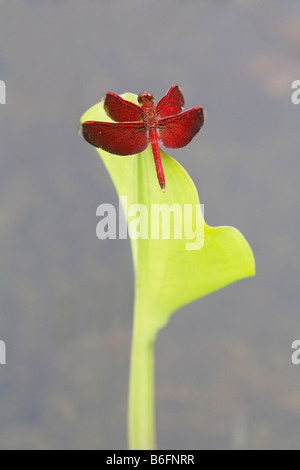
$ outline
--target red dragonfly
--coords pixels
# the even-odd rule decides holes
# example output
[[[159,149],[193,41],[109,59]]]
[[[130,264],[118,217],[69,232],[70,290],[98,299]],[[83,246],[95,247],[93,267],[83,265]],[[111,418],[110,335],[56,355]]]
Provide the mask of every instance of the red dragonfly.
[[[161,98],[155,107],[153,94],[145,91],[138,95],[138,101],[141,106],[132,103],[111,92],[107,93],[104,102],[104,108],[107,114],[116,123],[93,121],[85,121],[81,127],[81,135],[88,142],[94,146],[116,155],[129,155],[139,153],[146,149],[150,140],[152,148],[158,180],[162,191],[165,192],[165,178],[162,165],[158,140],[167,148],[180,148],[186,146],[200,130],[204,123],[204,112],[202,107],[196,107],[183,112],[184,98],[178,85],[173,85],[169,90],[166,95]]]

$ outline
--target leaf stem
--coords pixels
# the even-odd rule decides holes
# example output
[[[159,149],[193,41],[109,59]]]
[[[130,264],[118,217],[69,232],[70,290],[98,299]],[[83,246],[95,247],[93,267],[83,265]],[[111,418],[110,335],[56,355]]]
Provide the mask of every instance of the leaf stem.
[[[154,406],[154,370],[153,337],[149,336],[149,330],[147,327],[147,320],[148,316],[142,307],[143,303],[141,303],[136,299],[134,311],[134,319],[131,358],[129,390],[129,416],[128,425],[129,447],[132,450],[151,450],[155,449],[155,429]]]

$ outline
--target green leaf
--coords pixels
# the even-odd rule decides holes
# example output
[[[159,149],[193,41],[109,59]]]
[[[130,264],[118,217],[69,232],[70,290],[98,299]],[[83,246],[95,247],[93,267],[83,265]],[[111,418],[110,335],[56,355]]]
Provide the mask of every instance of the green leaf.
[[[204,224],[204,243],[201,250],[186,250],[187,244],[192,241],[185,238],[165,240],[143,239],[131,240],[136,280],[137,293],[143,302],[151,312],[148,334],[153,336],[167,321],[171,313],[186,304],[242,278],[254,275],[255,268],[253,254],[246,240],[236,228],[224,226],[214,228]],[[161,156],[166,179],[166,193],[162,193],[157,180],[151,145],[139,155],[127,156],[114,156],[100,149],[97,149],[113,181],[119,196],[127,196],[127,208],[135,204],[143,204],[147,209],[149,216],[149,234],[151,227],[151,204],[166,204],[171,206],[178,203],[182,208],[186,204],[192,204],[194,209],[199,202],[197,191],[190,177],[179,163],[161,151]],[[81,118],[81,122],[89,120],[110,121],[103,108],[103,103],[99,103],[87,111]],[[127,93],[121,96],[127,100],[137,102],[135,95]],[[171,235],[175,226],[171,218]],[[128,217],[130,223],[135,217]]]
[[[100,149],[97,149],[112,179],[118,194],[127,204],[127,210],[135,204],[142,204],[147,213],[142,230],[145,226],[154,231],[159,229],[159,219],[151,218],[151,209],[154,204],[167,204],[170,208],[176,203],[185,215],[184,206],[189,205],[195,210],[175,223],[172,216],[170,222],[170,233],[181,229],[183,235],[181,239],[163,239],[161,233],[158,239],[131,239],[136,284],[135,289],[135,298],[134,331],[131,368],[129,433],[131,448],[154,448],[154,427],[152,390],[153,372],[152,344],[158,331],[166,324],[171,314],[182,306],[242,278],[254,275],[255,271],[254,258],[250,247],[245,239],[237,229],[225,226],[213,228],[204,223],[201,213],[198,231],[198,246],[204,245],[199,249],[186,249],[197,248],[197,244],[185,236],[184,227],[190,225],[195,230],[195,213],[199,200],[197,191],[190,177],[179,163],[161,151],[161,156],[166,179],[166,194],[161,191],[157,179],[151,145],[139,155],[125,156],[112,155]],[[82,117],[80,121],[110,121],[103,108],[103,102],[91,107]],[[133,226],[137,220],[137,216],[126,213],[128,225]],[[125,99],[137,103],[136,96],[128,93],[121,96]]]

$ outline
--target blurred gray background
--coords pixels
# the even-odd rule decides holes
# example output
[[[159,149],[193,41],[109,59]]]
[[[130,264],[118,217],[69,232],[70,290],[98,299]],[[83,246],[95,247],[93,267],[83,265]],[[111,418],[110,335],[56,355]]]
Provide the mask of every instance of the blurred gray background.
[[[99,241],[96,237],[96,208],[100,203],[118,203],[116,192],[95,150],[77,136],[79,116],[109,90],[116,93],[152,91],[158,100],[174,82],[183,89],[187,108],[200,105],[207,109],[207,124],[187,148],[169,151],[192,176],[205,207],[206,222],[211,225],[233,225],[240,229],[253,248],[257,265],[257,277],[238,282],[177,311],[156,341],[156,400],[158,449],[300,448],[300,368],[291,363],[291,342],[300,338],[299,285],[299,135],[300,107],[291,103],[291,82],[300,78],[300,5],[298,0],[84,0],[1,0],[0,5],[0,79],[7,83],[7,105],[0,105],[0,215],[1,227],[0,338],[7,346],[7,365],[0,365],[0,449],[126,449],[127,396],[134,289],[134,280],[129,240]]]

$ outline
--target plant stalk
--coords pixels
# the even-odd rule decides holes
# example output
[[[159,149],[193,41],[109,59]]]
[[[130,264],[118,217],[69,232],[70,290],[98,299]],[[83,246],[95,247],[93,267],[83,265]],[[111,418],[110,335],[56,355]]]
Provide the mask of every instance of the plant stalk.
[[[143,310],[141,303],[136,300],[135,304],[131,359],[129,389],[129,410],[128,425],[129,447],[132,450],[151,450],[155,449],[154,384],[154,368],[153,337],[149,337],[149,329],[145,320],[148,317]]]

